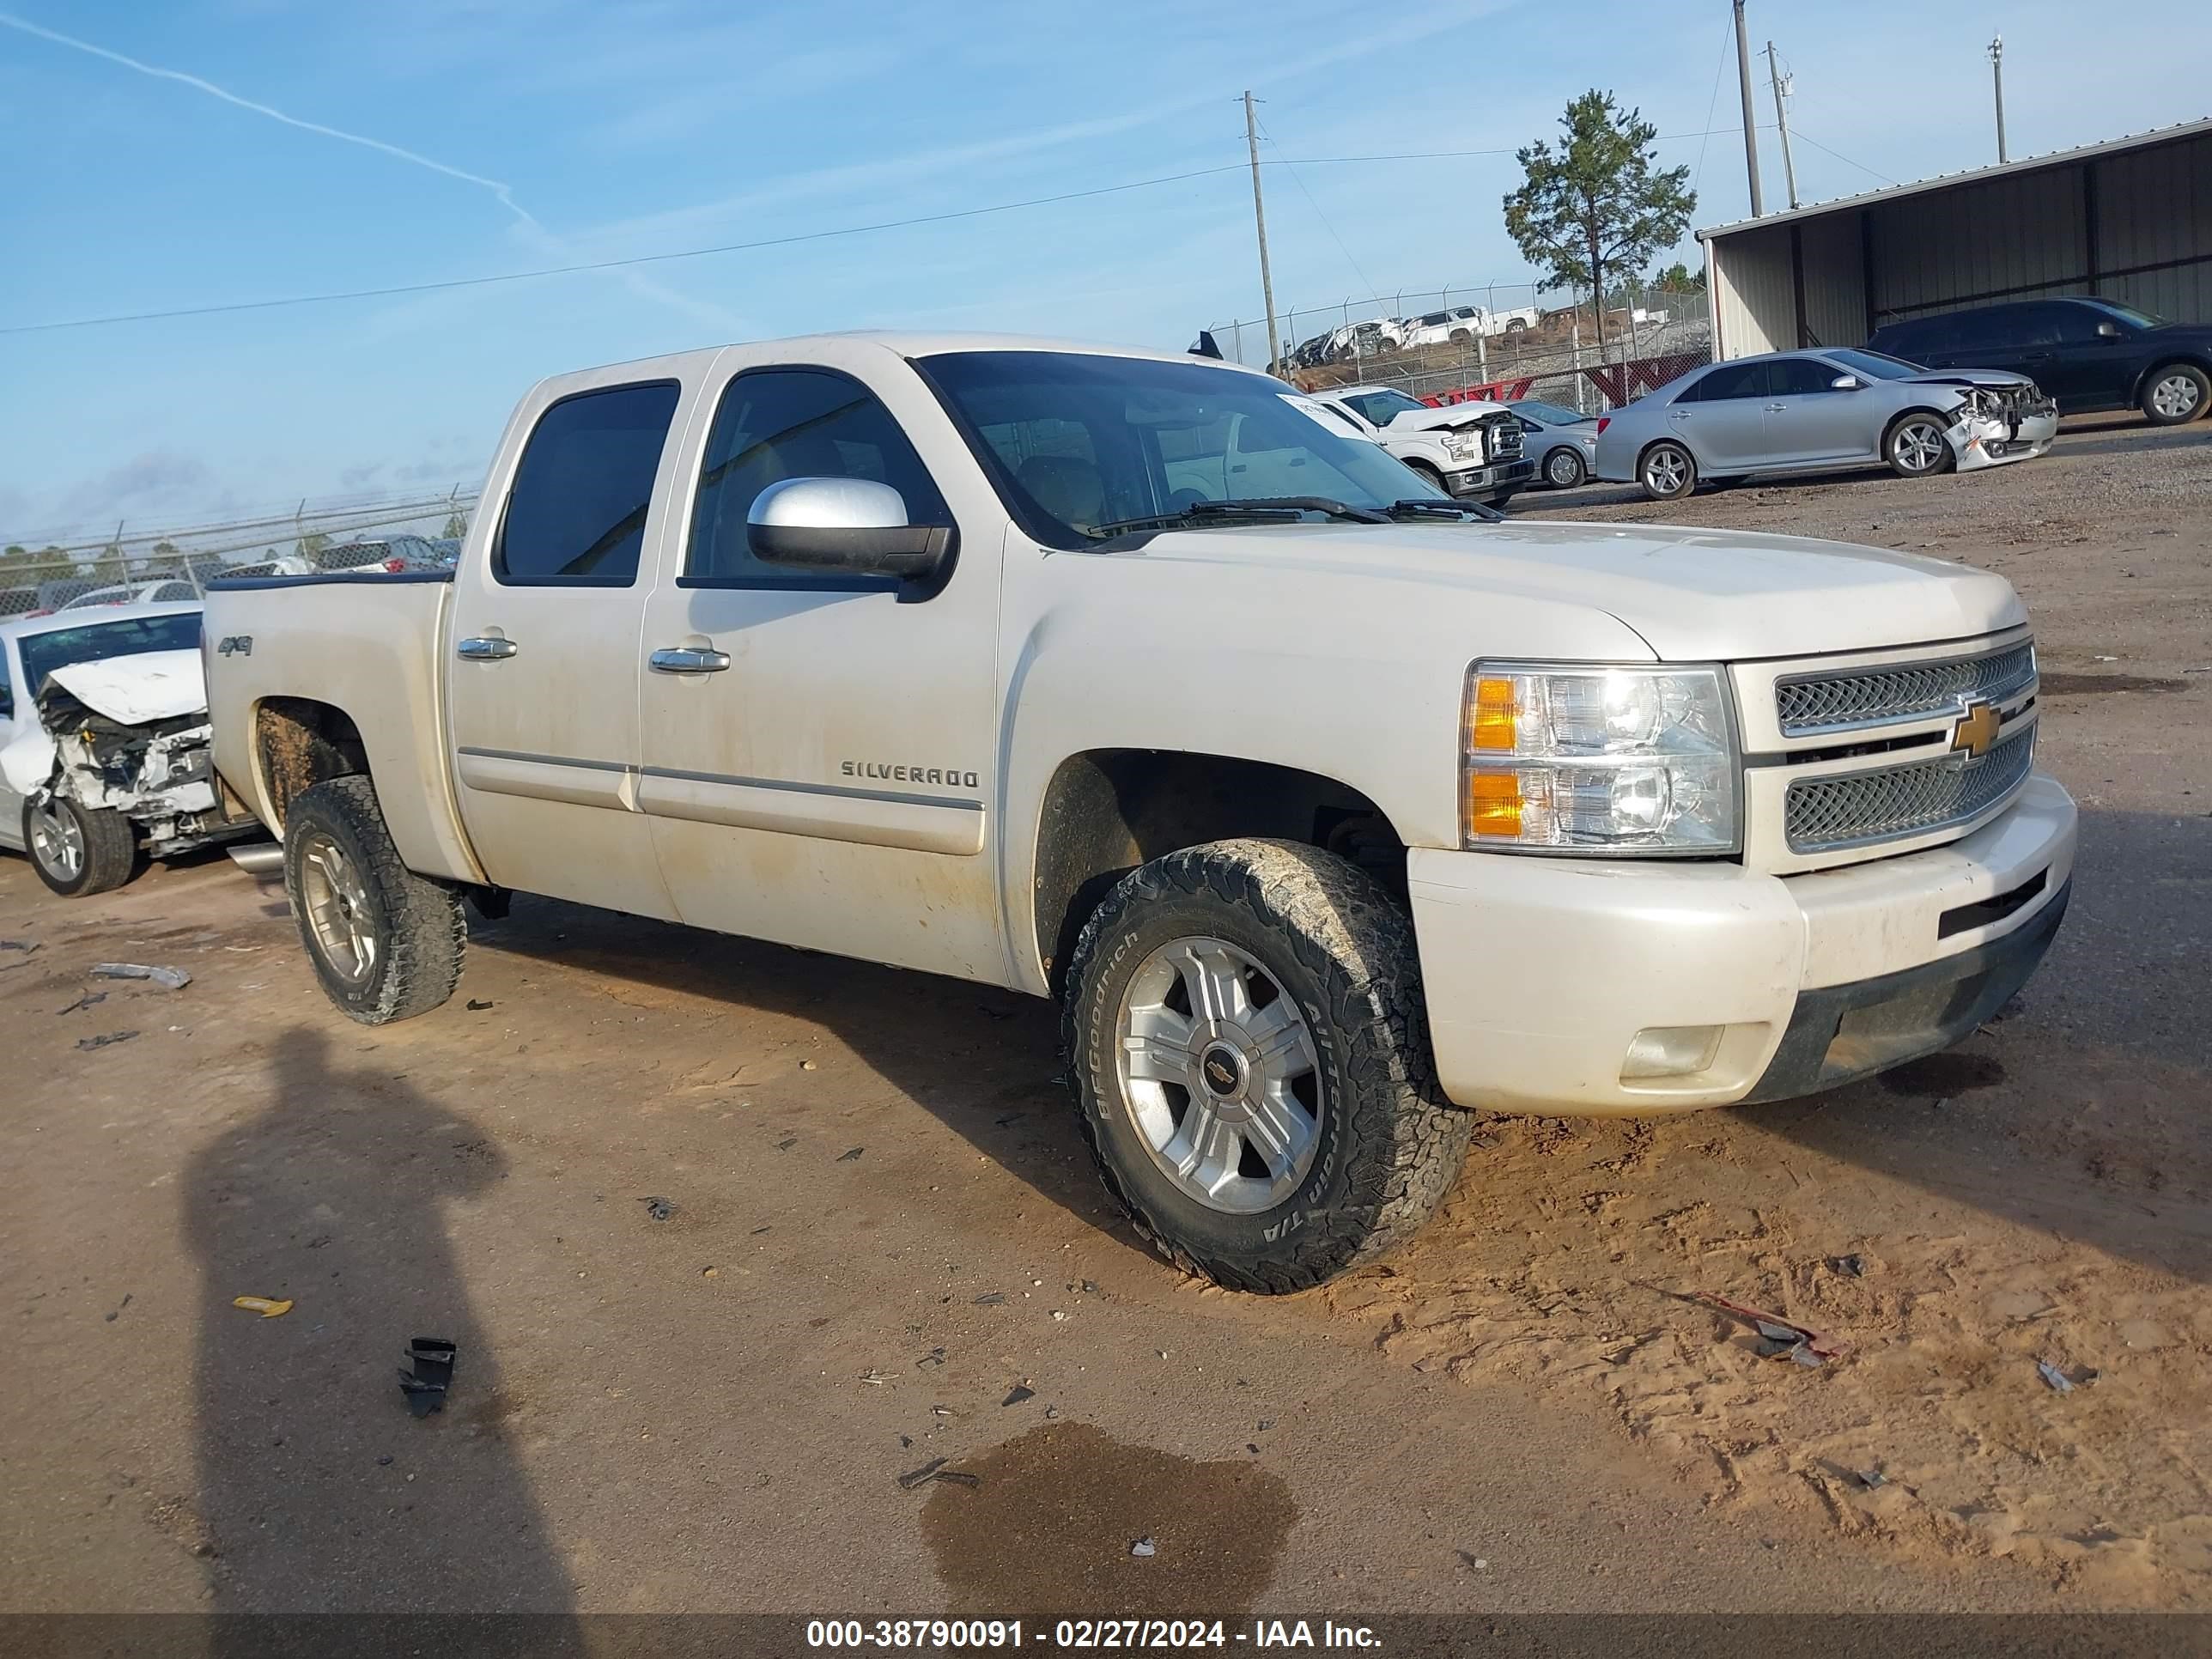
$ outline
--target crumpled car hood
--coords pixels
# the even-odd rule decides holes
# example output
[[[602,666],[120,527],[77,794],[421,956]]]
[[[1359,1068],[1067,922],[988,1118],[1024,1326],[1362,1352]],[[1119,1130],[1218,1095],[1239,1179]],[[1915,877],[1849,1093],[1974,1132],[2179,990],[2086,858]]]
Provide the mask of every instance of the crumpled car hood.
[[[1477,402],[1438,407],[1419,412],[1409,410],[1401,412],[1382,431],[1395,434],[1473,426],[1508,414],[1495,404]]]
[[[202,660],[197,650],[185,649],[139,653],[70,665],[53,670],[49,678],[93,710],[123,725],[141,725],[199,712],[206,708],[207,699]]]
[[[1970,369],[1929,370],[1904,378],[1905,383],[1972,386],[1991,388],[2014,387],[2032,384],[2031,378],[2014,371]]]

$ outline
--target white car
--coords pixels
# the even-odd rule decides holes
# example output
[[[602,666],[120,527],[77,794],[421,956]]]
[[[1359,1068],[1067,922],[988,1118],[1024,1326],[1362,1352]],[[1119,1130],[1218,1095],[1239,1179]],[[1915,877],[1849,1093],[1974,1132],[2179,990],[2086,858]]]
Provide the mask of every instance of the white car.
[[[256,827],[251,817],[228,810],[214,779],[200,644],[201,606],[197,602],[107,606],[0,623],[0,845],[27,852],[40,878],[57,894],[83,896],[121,885],[135,872],[141,851],[159,858],[246,833]]]
[[[59,609],[65,611],[85,608],[141,604],[197,604],[200,597],[198,589],[190,580],[179,577],[139,581],[97,589],[72,599]]]
[[[499,445],[456,570],[212,586],[209,679],[220,775],[283,831],[286,882],[304,951],[337,1012],[367,1025],[434,1014],[461,980],[469,901],[495,912],[517,890],[1030,993],[1058,1002],[1074,1111],[1109,1193],[1167,1258],[1239,1290],[1283,1293],[1324,1282],[1409,1238],[1460,1176],[1477,1111],[1645,1115],[1812,1094],[1960,1042],[2013,995],[2041,959],[2066,909],[2077,829],[2073,800],[2033,764],[2042,707],[2027,611],[2002,576],[1960,564],[1808,538],[1625,523],[1495,521],[1435,495],[1262,373],[1217,362],[999,337],[896,332],[745,343],[558,375],[526,392]]]
[[[1524,455],[1521,425],[1504,405],[1479,400],[1438,407],[1425,404],[1396,387],[1334,387],[1309,395],[1313,402],[1331,411],[1358,434],[1376,442],[1433,486],[1455,497],[1501,507],[1534,477],[1534,466]]]

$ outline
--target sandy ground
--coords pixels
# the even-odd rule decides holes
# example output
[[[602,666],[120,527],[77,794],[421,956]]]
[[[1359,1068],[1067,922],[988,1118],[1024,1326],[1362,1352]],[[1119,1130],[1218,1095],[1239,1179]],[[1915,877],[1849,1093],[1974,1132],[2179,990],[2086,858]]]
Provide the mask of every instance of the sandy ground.
[[[1880,476],[1717,494],[1662,510],[1600,488],[1524,503],[1534,513],[1753,526],[1927,549],[2003,570],[2036,607],[2046,677],[2045,760],[2086,807],[2074,911],[2023,1006],[1954,1054],[1817,1100],[1643,1123],[1489,1122],[1438,1224],[1394,1261],[1285,1302],[1238,1298],[1179,1279],[1106,1211],[1066,1116],[1047,1009],[1003,994],[538,901],[476,931],[461,1000],[420,1022],[368,1032],[329,1011],[301,957],[281,896],[216,859],[161,869],[100,900],[55,902],[17,858],[0,859],[0,1289],[16,1385],[0,1396],[0,1608],[1176,1612],[1576,1609],[2203,1607],[2212,1601],[2212,1152],[2202,1125],[2212,1037],[2203,975],[2212,886],[2211,593],[2212,426],[2161,434],[2094,426],[2033,465],[1910,485]],[[1738,1324],[1681,1297],[1705,1291],[1832,1331],[1850,1351],[1817,1370],[1760,1358]],[[392,1371],[415,1334],[462,1345],[450,1408],[410,1419]],[[92,982],[89,965],[119,957],[188,969],[184,991]],[[981,1483],[897,1484],[938,1458]],[[275,1319],[231,1306],[239,1294],[292,1300]]]

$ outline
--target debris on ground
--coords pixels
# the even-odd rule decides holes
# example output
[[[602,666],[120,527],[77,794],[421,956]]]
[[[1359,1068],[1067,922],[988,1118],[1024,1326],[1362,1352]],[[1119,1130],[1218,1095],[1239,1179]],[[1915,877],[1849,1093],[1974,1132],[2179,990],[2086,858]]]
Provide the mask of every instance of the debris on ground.
[[[1048,1419],[1056,1419],[1061,1415],[1056,1407],[1048,1407],[1044,1413],[1045,1417]]]
[[[1016,1385],[1001,1401],[1002,1407],[1011,1407],[1023,1403],[1036,1397],[1036,1391],[1027,1386]]]
[[[942,1481],[974,1489],[981,1486],[981,1478],[975,1474],[947,1468],[948,1458],[939,1457],[916,1469],[896,1477],[896,1483],[902,1489],[912,1491],[935,1482]]]
[[[798,1138],[793,1136],[786,1138],[775,1144],[775,1149],[781,1152],[787,1152],[798,1144]]]
[[[1866,1264],[1863,1255],[1856,1254],[1829,1258],[1828,1264],[1832,1269],[1855,1278],[1864,1277]]]
[[[896,1376],[897,1373],[886,1373],[872,1367],[860,1376],[859,1380],[865,1384],[873,1386],[884,1386]]]
[[[805,1071],[813,1071],[817,1069],[817,1062],[810,1059],[800,1061],[800,1070]]]
[[[655,1222],[666,1222],[676,1213],[678,1206],[670,1200],[658,1195],[641,1197],[638,1201],[646,1206],[648,1218]]]
[[[167,967],[121,963],[100,963],[89,970],[92,976],[99,978],[147,981],[167,990],[179,990],[191,982],[191,975],[186,971]]]
[[[104,1317],[106,1322],[114,1322],[118,1317],[121,1311],[127,1308],[132,1299],[132,1293],[126,1293],[116,1309],[108,1312]]]
[[[1135,1540],[1131,1546],[1130,1553],[1132,1557],[1141,1559],[1153,1557],[1157,1553],[1154,1541],[1149,1535]]]
[[[241,1295],[232,1298],[232,1306],[256,1313],[264,1319],[278,1317],[289,1312],[295,1304],[289,1298],[271,1298],[252,1295]]]
[[[456,1344],[443,1339],[417,1337],[412,1340],[406,1352],[412,1369],[401,1369],[398,1375],[410,1412],[418,1419],[442,1410],[453,1372],[457,1350]]]
[[[496,1006],[494,1001],[487,1000],[469,999],[465,1005],[467,1012],[483,1012],[491,1010]]]
[[[1863,1487],[1870,1490],[1878,1488],[1887,1484],[1887,1476],[1878,1468],[1863,1470],[1852,1470],[1851,1474]]]
[[[1759,1349],[1762,1357],[1787,1358],[1806,1366],[1815,1366],[1849,1352],[1849,1344],[1836,1337],[1796,1323],[1775,1314],[1730,1300],[1715,1293],[1698,1291],[1684,1294],[1680,1298],[1715,1309],[1751,1326],[1763,1342]]]
[[[943,1346],[933,1347],[927,1354],[916,1360],[917,1368],[944,1365],[946,1361],[947,1349]]]
[[[2078,1368],[2070,1373],[2047,1361],[2038,1361],[2038,1370],[2042,1378],[2054,1391],[2063,1394],[2070,1392],[2078,1387],[2086,1387],[2096,1382],[2100,1373],[2094,1368]]]
[[[64,1016],[91,1007],[106,1000],[108,994],[105,992],[87,992],[63,1009],[57,1011],[57,1017]]]
[[[136,1030],[123,1030],[79,1039],[75,1047],[81,1051],[94,1051],[134,1039],[140,1034]]]
[[[841,1163],[854,1161],[860,1158],[865,1151],[865,1147],[856,1146],[840,1155],[836,1161]]]
[[[1274,1419],[1261,1419],[1258,1421],[1256,1426],[1256,1432],[1265,1433],[1271,1431],[1274,1425]]]
[[[973,1306],[995,1306],[1003,1304],[1007,1299],[1003,1292],[994,1291],[978,1296],[973,1299]]]

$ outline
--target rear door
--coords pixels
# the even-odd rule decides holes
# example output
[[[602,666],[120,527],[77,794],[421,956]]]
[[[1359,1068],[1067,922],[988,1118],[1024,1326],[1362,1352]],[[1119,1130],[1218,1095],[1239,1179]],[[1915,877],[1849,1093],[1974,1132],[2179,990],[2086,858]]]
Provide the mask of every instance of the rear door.
[[[989,819],[998,796],[995,653],[1005,514],[957,431],[917,374],[884,346],[859,341],[816,343],[805,362],[778,361],[756,347],[721,353],[678,484],[684,510],[670,534],[672,576],[651,596],[633,660],[643,665],[641,804],[677,915],[691,925],[991,982],[1008,977]],[[802,574],[755,559],[747,542],[748,510],[768,485],[799,477],[867,478],[898,489],[911,524],[952,524],[959,538],[950,576],[927,592],[880,577]],[[1075,517],[1102,515],[1102,487],[1086,428],[1038,433],[1015,472],[1024,485]]]
[[[665,529],[664,493],[654,487],[664,460],[677,453],[696,391],[674,373],[640,374],[635,366],[569,382],[517,413],[527,436],[482,510],[499,514],[484,556],[465,561],[456,574],[446,665],[450,735],[461,816],[487,875],[501,885],[666,919],[674,915],[636,798],[641,623]]]
[[[1817,465],[1874,457],[1878,451],[1881,422],[1870,410],[1866,387],[1849,391],[1837,390],[1832,382],[1847,371],[1814,357],[1788,357],[1772,363],[1768,400],[1765,404],[1765,447],[1770,459],[1778,463]]]
[[[1669,434],[1686,443],[1702,471],[1709,474],[1759,465],[1764,454],[1764,424],[1770,364],[1765,360],[1719,364],[1689,390],[1694,396],[1677,398],[1666,413]]]
[[[2130,349],[2130,329],[2088,306],[2048,303],[2034,307],[2041,314],[2037,332],[2045,356],[2025,372],[2065,409],[2077,410],[2124,407],[2132,402],[2132,369],[2137,359]],[[2118,338],[2099,333],[2100,324],[2112,322],[2122,331]]]

